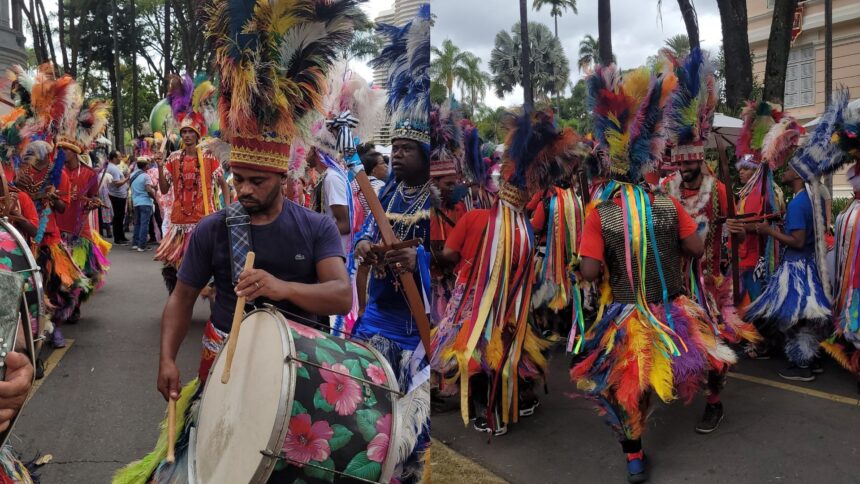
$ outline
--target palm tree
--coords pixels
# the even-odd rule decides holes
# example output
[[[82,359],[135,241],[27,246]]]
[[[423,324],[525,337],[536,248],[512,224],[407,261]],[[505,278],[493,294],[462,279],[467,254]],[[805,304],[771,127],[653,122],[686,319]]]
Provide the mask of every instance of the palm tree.
[[[490,85],[491,81],[490,75],[481,70],[480,64],[482,60],[476,56],[470,53],[466,53],[462,65],[457,68],[456,75],[460,89],[464,91],[468,91],[472,115],[474,115],[476,106],[484,100],[486,92]]]
[[[664,43],[665,48],[677,58],[683,58],[690,54],[690,44],[688,36],[685,34],[677,34],[665,40]]]
[[[598,0],[598,26],[599,58],[602,65],[609,65],[614,57],[612,50],[611,21],[611,0]]]
[[[586,34],[579,44],[579,50],[578,67],[579,71],[589,71],[595,63],[599,61],[599,41],[589,34]]]
[[[529,78],[525,79],[521,67],[522,41],[519,24],[513,27],[512,32],[501,31],[496,35],[495,44],[489,64],[492,75],[492,83],[497,96],[502,97],[513,90],[516,85],[522,85],[524,79],[532,84],[536,95],[545,98],[550,94],[563,92],[569,82],[569,63],[559,40],[555,38],[547,26],[537,23],[529,23],[529,44],[532,54],[529,60]]]
[[[453,96],[453,87],[455,83],[457,70],[461,65],[465,57],[465,53],[460,50],[450,39],[444,39],[441,49],[434,46],[431,48],[433,53],[436,57],[431,63],[431,75],[435,81],[446,86],[449,96]]]
[[[345,60],[349,60],[356,59],[361,60],[376,57],[381,49],[383,40],[371,31],[356,31],[350,44],[344,48],[342,54]]]
[[[533,0],[533,9],[538,10],[547,5],[551,6],[551,15],[554,19],[555,25],[555,37],[558,38],[558,18],[562,15],[564,11],[570,8],[574,14],[578,14],[576,0]]]

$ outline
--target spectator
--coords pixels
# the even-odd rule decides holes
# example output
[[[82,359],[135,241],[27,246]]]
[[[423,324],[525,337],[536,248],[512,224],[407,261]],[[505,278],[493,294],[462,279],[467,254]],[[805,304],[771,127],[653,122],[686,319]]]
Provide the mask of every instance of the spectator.
[[[132,249],[142,253],[147,249],[148,229],[153,212],[155,196],[154,182],[146,170],[149,163],[149,157],[142,157],[137,160],[137,169],[130,178],[132,203],[134,208],[135,219],[132,244]]]
[[[119,165],[122,159],[121,155],[119,151],[113,150],[109,156],[107,170],[107,174],[111,176],[112,180],[108,186],[108,191],[113,213],[112,224],[114,243],[117,245],[127,245],[129,241],[125,234],[124,230],[129,178],[122,172]]]

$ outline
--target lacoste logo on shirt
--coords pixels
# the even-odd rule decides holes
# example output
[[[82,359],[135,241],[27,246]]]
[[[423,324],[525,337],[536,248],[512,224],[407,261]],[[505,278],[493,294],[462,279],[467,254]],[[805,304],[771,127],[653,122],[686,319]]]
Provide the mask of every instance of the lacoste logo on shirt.
[[[296,254],[295,256],[295,260],[297,261],[301,261],[305,260],[305,256],[302,254]]]

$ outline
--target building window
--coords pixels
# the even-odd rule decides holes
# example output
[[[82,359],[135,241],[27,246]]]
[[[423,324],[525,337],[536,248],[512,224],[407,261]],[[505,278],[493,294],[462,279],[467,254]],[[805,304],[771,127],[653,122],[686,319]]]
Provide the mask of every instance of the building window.
[[[775,0],[767,0],[767,7],[768,9],[772,9],[774,6],[774,4]]]
[[[792,108],[815,105],[815,49],[812,44],[791,49],[788,61],[786,75],[784,103],[785,108]]]

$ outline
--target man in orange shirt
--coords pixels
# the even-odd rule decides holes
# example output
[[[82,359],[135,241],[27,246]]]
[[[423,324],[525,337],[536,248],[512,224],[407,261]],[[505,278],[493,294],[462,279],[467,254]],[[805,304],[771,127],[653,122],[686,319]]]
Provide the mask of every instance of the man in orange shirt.
[[[180,265],[192,232],[197,223],[205,216],[215,212],[215,185],[220,186],[226,204],[231,203],[230,192],[223,175],[223,170],[218,160],[209,153],[198,146],[200,139],[206,132],[205,120],[196,113],[189,113],[182,119],[180,131],[183,148],[172,153],[165,162],[156,154],[160,192],[164,194],[173,189],[174,201],[170,217],[171,226],[169,232],[164,236],[155,256],[155,260],[164,262],[162,274],[168,290],[171,294],[176,284],[177,272]]]

